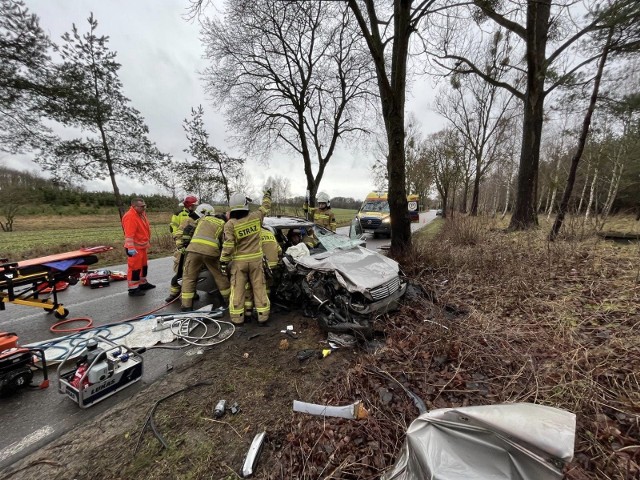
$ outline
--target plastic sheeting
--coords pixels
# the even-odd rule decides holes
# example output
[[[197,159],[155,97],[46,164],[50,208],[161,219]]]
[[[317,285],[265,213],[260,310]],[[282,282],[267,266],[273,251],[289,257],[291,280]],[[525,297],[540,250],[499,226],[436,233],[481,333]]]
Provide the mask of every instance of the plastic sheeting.
[[[576,419],[573,413],[551,407],[526,403],[520,403],[433,410],[418,417],[409,427],[401,454],[392,470],[382,476],[382,480],[467,480],[471,479],[488,480],[554,480],[563,478],[562,469],[573,457]]]

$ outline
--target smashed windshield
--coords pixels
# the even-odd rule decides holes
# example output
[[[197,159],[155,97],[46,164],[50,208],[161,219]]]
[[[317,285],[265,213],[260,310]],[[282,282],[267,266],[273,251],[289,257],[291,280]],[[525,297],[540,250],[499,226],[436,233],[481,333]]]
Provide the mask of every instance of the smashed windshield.
[[[343,235],[336,234],[321,227],[315,226],[315,233],[322,248],[327,251],[331,251],[339,249],[345,249],[354,247],[363,243],[359,240],[353,240]]]
[[[361,209],[361,211],[366,212],[376,212],[389,213],[390,211],[389,205],[387,201],[371,201],[365,203]]]

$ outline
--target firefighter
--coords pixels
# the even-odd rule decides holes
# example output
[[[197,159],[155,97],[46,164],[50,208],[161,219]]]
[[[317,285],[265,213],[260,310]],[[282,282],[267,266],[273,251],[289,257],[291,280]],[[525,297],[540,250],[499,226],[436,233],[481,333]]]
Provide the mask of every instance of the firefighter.
[[[279,272],[279,263],[282,256],[282,249],[271,231],[262,225],[261,234],[261,244],[263,252],[263,267],[265,271],[267,296],[270,296],[272,286],[277,285],[280,277]],[[246,319],[250,318],[253,307],[253,291],[249,283],[247,283],[245,293],[245,310],[244,314]]]
[[[146,280],[148,266],[147,251],[150,245],[150,225],[145,211],[146,207],[145,201],[141,198],[134,198],[131,202],[131,208],[122,216],[122,225],[125,239],[124,244],[128,258],[127,262],[128,266],[127,278],[128,284],[128,294],[133,297],[144,296],[146,290],[155,288],[155,286]]]
[[[257,211],[249,213],[248,199],[243,193],[237,193],[231,196],[229,203],[230,209],[230,220],[225,224],[224,233],[224,240],[220,264],[222,273],[226,275],[230,270],[231,278],[231,292],[229,302],[229,310],[232,322],[236,324],[244,324],[244,305],[246,284],[250,283],[253,293],[253,300],[259,323],[263,324],[269,319],[270,305],[266,289],[263,265],[263,252],[261,242],[261,224],[264,217],[271,207],[271,190],[267,189],[263,197],[261,205]]]
[[[188,195],[181,204],[183,208],[172,215],[169,226],[171,234],[176,245],[176,249],[174,253],[174,259],[173,270],[175,275],[171,278],[169,296],[164,300],[168,303],[179,297],[181,288],[178,282],[182,275],[184,267],[184,258],[185,248],[188,244],[195,227],[195,223],[199,218],[195,211],[198,204],[198,199],[194,196]]]
[[[312,228],[306,229],[302,227],[301,231],[302,239],[301,241],[310,249],[318,247],[319,241],[315,234]]]
[[[330,205],[330,199],[327,193],[321,192],[317,194],[316,201],[317,208],[309,208],[307,203],[304,204],[303,209],[306,214],[310,214],[311,218],[310,218],[313,222],[334,232],[335,232],[337,226],[335,216],[331,210]]]
[[[226,220],[215,215],[214,207],[208,204],[200,204],[196,211],[199,217],[191,240],[186,248],[186,258],[184,262],[184,268],[181,299],[182,303],[182,311],[192,311],[198,277],[203,264],[211,272],[219,292],[220,310],[224,309],[228,301],[230,290],[230,284],[227,276],[222,274],[220,270],[220,246]]]

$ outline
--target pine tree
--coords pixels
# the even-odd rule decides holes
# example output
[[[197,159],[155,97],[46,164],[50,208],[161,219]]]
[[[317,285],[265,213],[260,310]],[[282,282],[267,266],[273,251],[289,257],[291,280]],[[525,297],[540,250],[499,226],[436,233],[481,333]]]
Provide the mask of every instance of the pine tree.
[[[52,140],[51,133],[40,121],[39,101],[45,90],[44,80],[50,60],[48,53],[51,43],[39,24],[38,17],[29,13],[23,1],[0,0],[0,150],[12,153],[21,153],[38,147],[40,143]]]
[[[116,60],[116,53],[108,49],[108,37],[95,34],[98,24],[92,14],[88,19],[89,31],[82,35],[74,24],[71,31],[62,35],[63,45],[55,47],[63,62],[55,66],[53,78],[56,97],[47,104],[47,112],[64,126],[77,128],[90,135],[57,142],[35,160],[57,177],[74,177],[88,180],[110,178],[117,205],[122,216],[125,209],[115,177],[119,174],[145,180],[153,171],[167,161],[167,156],[162,154],[148,137],[149,131],[140,112],[131,106],[122,92],[123,87],[118,75],[121,66]]]

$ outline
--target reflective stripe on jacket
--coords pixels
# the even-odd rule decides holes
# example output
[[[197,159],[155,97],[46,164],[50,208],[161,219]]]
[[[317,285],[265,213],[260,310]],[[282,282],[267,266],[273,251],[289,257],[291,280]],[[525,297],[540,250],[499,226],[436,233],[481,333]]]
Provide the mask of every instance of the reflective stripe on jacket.
[[[187,209],[183,207],[182,210],[172,215],[169,226],[171,234],[174,234],[179,227],[186,218],[190,218],[190,214],[191,212]]]
[[[248,214],[246,217],[239,219],[232,218],[225,223],[224,230],[224,241],[220,262],[228,262],[232,260],[253,261],[262,259],[263,254],[261,246],[261,224],[262,220],[271,207],[271,200],[270,195],[265,194],[263,198],[262,204],[257,211]]]
[[[149,247],[151,234],[148,219],[145,212],[139,213],[132,207],[123,215],[122,224],[125,238],[124,247],[128,249],[145,249]]]
[[[207,215],[199,219],[196,223],[196,227],[190,242],[187,248],[187,252],[193,252],[215,257],[220,256],[220,243],[223,233],[225,222],[221,219],[214,216]]]
[[[275,237],[273,233],[267,229],[263,228],[261,231],[261,242],[263,253],[267,260],[269,267],[273,269],[273,268],[277,267],[282,251],[281,247],[277,242]]]
[[[188,245],[191,240],[193,233],[193,228],[189,229],[188,226],[191,226],[195,228],[196,222],[192,217],[188,216],[183,219],[178,228],[174,230],[172,236],[175,242],[177,250],[184,247],[184,246]]]
[[[335,216],[329,207],[323,210],[316,208],[311,208],[310,211],[312,219],[315,223],[323,227],[335,232],[337,224],[336,221]]]

